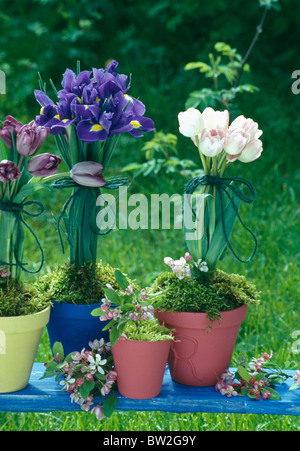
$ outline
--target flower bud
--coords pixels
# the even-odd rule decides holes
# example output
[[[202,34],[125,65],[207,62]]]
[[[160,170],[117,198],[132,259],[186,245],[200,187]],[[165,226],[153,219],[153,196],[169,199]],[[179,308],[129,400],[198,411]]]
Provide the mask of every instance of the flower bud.
[[[19,179],[21,177],[21,173],[18,167],[12,162],[8,160],[4,160],[0,162],[0,182],[7,183],[11,182],[11,181]]]
[[[46,139],[50,131],[50,129],[46,127],[36,125],[35,121],[33,121],[28,124],[24,125],[19,131],[17,135],[16,145],[18,153],[23,156],[26,157],[33,155],[39,149]]]
[[[58,172],[58,166],[62,161],[60,157],[53,154],[45,153],[33,157],[29,160],[27,165],[28,171],[33,177],[38,177],[49,176],[54,174]]]
[[[23,123],[19,122],[14,118],[11,116],[6,116],[6,118],[3,122],[3,127],[0,131],[0,137],[7,146],[8,148],[12,148],[12,132],[16,135],[22,127]]]
[[[98,187],[105,186],[106,182],[102,175],[103,171],[103,166],[97,162],[91,161],[84,161],[78,163],[74,165],[71,171],[71,176],[74,181],[80,185],[90,187]]]

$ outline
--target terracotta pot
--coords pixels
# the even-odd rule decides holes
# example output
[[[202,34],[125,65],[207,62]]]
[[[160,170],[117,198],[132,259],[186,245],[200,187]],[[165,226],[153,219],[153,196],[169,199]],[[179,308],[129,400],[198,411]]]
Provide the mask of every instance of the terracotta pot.
[[[28,383],[43,329],[49,320],[50,312],[50,306],[43,311],[30,315],[23,316],[5,317],[0,317],[0,393],[4,393],[18,391],[26,387]]]
[[[245,319],[247,314],[247,304],[230,311],[222,312],[220,322],[216,321],[211,323],[208,319],[206,313],[172,312],[166,312],[156,311],[156,316],[160,323],[164,323],[166,327],[176,330],[175,335],[175,341],[172,343],[168,361],[171,376],[174,381],[185,385],[194,386],[208,386],[215,385],[219,377],[230,364],[240,326]]]
[[[117,378],[118,390],[122,396],[133,399],[146,399],[158,396],[161,390],[165,369],[170,349],[171,340],[151,342],[145,341],[123,340],[119,339],[116,344],[112,347],[115,368],[118,374]]]

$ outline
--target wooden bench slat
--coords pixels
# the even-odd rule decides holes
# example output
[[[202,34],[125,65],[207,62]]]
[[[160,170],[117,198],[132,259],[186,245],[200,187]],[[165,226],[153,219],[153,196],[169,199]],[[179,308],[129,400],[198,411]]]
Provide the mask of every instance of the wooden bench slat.
[[[278,385],[277,389],[282,399],[278,401],[264,400],[255,401],[245,397],[236,397],[228,398],[215,391],[214,387],[189,387],[173,382],[167,368],[166,370],[161,392],[158,397],[146,400],[134,400],[123,397],[117,393],[118,403],[117,410],[124,411],[160,411],[181,413],[194,412],[235,413],[249,414],[300,415],[300,389],[289,392],[288,390],[293,381],[289,378],[283,385]],[[13,412],[50,412],[63,411],[67,412],[80,411],[80,406],[71,402],[69,395],[61,390],[61,385],[52,378],[39,380],[44,373],[44,367],[42,363],[34,363],[31,376],[28,386],[19,392],[0,394],[0,411]],[[294,375],[295,371],[285,370],[287,374]]]

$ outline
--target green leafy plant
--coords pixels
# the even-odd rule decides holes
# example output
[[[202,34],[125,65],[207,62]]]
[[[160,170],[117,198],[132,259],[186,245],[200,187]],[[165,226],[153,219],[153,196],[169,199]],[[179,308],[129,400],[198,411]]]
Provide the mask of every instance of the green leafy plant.
[[[92,311],[92,316],[100,316],[100,320],[109,321],[103,330],[110,330],[110,342],[113,346],[122,335],[122,339],[133,339],[132,336],[148,341],[155,341],[165,339],[167,335],[171,340],[172,332],[160,325],[153,315],[154,307],[158,307],[160,303],[156,302],[158,294],[148,294],[146,289],[135,290],[124,275],[119,270],[115,270],[115,277],[122,291],[117,293],[111,286],[104,288],[105,294],[105,298],[101,307]]]
[[[277,384],[281,384],[289,378],[290,376],[282,371],[280,367],[273,362],[269,363],[273,355],[272,350],[270,354],[265,352],[260,358],[253,358],[249,363],[245,353],[241,352],[236,362],[237,368],[234,372],[227,369],[224,372],[216,385],[216,390],[227,397],[238,396],[248,396],[249,398],[257,401],[261,399],[280,400],[281,398],[279,394],[275,389]]]
[[[228,109],[238,94],[244,92],[253,93],[259,91],[258,87],[247,83],[239,86],[235,83],[239,76],[240,70],[249,72],[250,68],[249,64],[243,64],[242,57],[237,51],[237,49],[233,48],[228,44],[223,42],[218,42],[213,46],[217,54],[209,53],[209,63],[203,62],[191,62],[185,65],[185,70],[193,70],[198,69],[201,74],[204,74],[205,78],[211,79],[213,84],[212,88],[205,88],[191,92],[186,102],[186,108],[194,107],[195,108],[203,108],[210,106],[214,108],[223,106]],[[224,78],[229,87],[224,85]]]
[[[186,178],[189,178],[200,174],[201,172],[193,161],[189,159],[181,159],[178,154],[177,145],[178,139],[176,135],[169,133],[165,133],[162,131],[154,131],[154,135],[152,139],[147,141],[141,149],[144,153],[144,157],[145,161],[141,163],[134,162],[129,164],[123,168],[123,172],[133,171],[135,177],[136,176],[143,175],[144,177],[149,176],[155,177],[162,172],[167,175],[171,175],[178,174]]]

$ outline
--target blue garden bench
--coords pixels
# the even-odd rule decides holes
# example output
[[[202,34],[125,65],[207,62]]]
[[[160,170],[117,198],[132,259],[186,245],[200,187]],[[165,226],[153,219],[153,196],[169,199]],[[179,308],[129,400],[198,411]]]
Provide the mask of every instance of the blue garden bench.
[[[293,381],[290,377],[284,384],[278,385],[276,389],[282,398],[278,401],[264,400],[255,401],[245,397],[236,397],[228,398],[215,391],[214,387],[189,387],[173,382],[167,369],[166,369],[161,393],[158,397],[145,400],[132,400],[117,394],[118,400],[117,410],[124,411],[160,411],[181,413],[194,412],[232,413],[253,414],[267,414],[300,416],[300,390],[288,391]],[[53,412],[62,411],[69,412],[82,410],[77,404],[71,403],[69,395],[61,390],[61,386],[54,378],[40,379],[44,372],[44,365],[36,362],[33,367],[30,380],[28,386],[19,392],[0,394],[0,411],[11,412]],[[285,370],[287,374],[293,376],[296,371]]]

